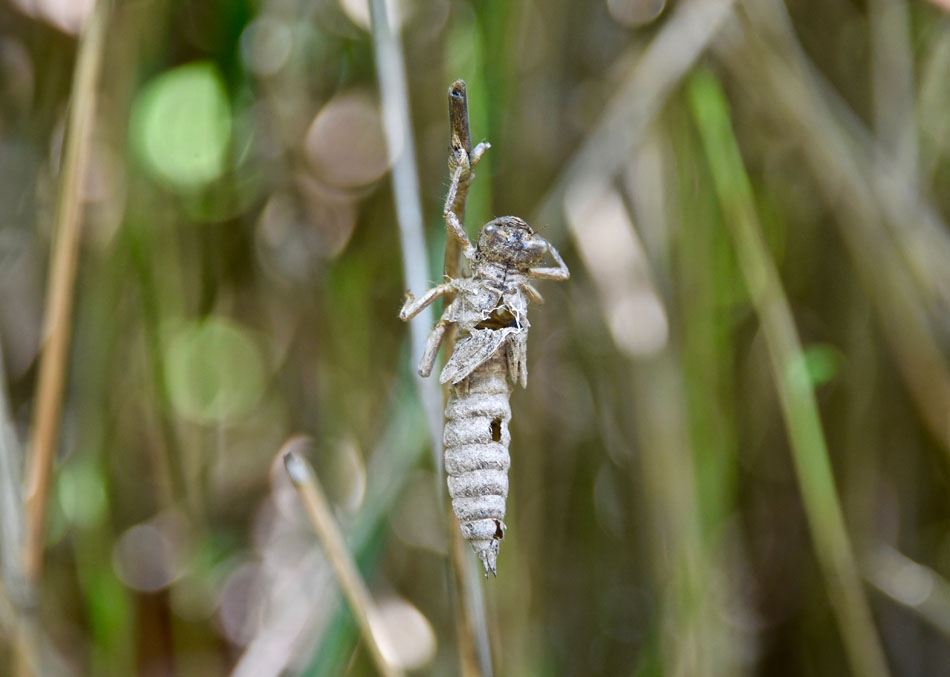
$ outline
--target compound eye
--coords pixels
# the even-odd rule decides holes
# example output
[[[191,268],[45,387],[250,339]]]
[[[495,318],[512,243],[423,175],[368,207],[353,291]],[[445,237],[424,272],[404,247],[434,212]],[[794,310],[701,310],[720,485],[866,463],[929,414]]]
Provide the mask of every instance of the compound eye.
[[[486,235],[490,235],[494,234],[497,229],[496,225],[490,224],[485,226],[483,230]]]

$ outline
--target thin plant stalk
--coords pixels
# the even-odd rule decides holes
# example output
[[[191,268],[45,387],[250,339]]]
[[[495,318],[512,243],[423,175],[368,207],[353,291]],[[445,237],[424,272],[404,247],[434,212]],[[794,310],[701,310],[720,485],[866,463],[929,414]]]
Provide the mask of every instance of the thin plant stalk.
[[[63,396],[71,334],[71,323],[80,240],[82,211],[81,192],[87,175],[106,27],[110,4],[107,0],[100,0],[96,5],[80,37],[70,100],[70,111],[65,136],[61,175],[52,244],[52,261],[49,274],[44,322],[45,344],[40,361],[36,402],[28,459],[25,510],[26,530],[23,552],[23,570],[28,583],[35,588],[42,574],[44,534],[53,461],[59,438]],[[41,669],[35,649],[36,628],[34,619],[21,619],[16,648],[16,672],[22,675],[34,674]]]
[[[22,550],[22,568],[28,589],[36,588],[42,573],[44,536],[53,461],[59,438],[63,396],[71,334],[71,326],[82,219],[81,191],[87,175],[106,27],[110,4],[107,0],[100,0],[94,8],[80,37],[70,99],[70,110],[65,138],[45,308],[44,327],[45,343],[41,357],[24,495],[25,533]],[[25,677],[42,672],[37,649],[39,629],[33,614],[22,614],[19,619],[14,654],[14,672]]]
[[[464,674],[492,675],[490,642],[488,636],[484,596],[474,563],[464,542],[453,512],[445,501],[442,511],[446,516],[450,534],[450,555],[456,575],[456,596],[461,601],[458,619],[460,626],[460,650]],[[474,166],[478,159],[472,152],[467,92],[465,82],[459,79],[452,84],[448,91],[448,103],[451,141],[458,139],[468,156],[470,165]],[[444,277],[449,280],[460,276],[460,247],[456,238],[447,235],[444,263]],[[470,172],[467,178],[458,182],[458,188],[450,208],[463,227],[468,191],[475,174]],[[443,345],[444,355],[452,355],[456,339],[456,330],[453,324],[449,329]],[[443,303],[449,305],[454,298],[454,294],[447,294]],[[448,386],[443,389],[443,398],[448,398]],[[463,167],[455,167],[455,173],[461,172]]]
[[[471,154],[471,143],[466,90],[464,82],[458,79],[450,88],[448,96],[451,138],[457,136],[466,152]],[[446,237],[444,261],[444,275],[450,279],[459,277],[460,250],[458,241],[452,237]],[[455,338],[455,329],[453,325],[448,331],[445,341],[447,351],[454,346]],[[463,190],[460,184],[460,194],[461,204],[464,205],[467,192],[467,187]],[[447,295],[443,303],[446,307],[453,299],[454,295]],[[464,225],[464,206],[462,207],[460,222]],[[459,203],[459,196],[455,202]]]
[[[471,160],[472,149],[466,84],[461,80],[456,80],[449,89],[448,94],[449,119],[450,123],[450,139],[457,137]],[[454,279],[459,277],[460,259],[459,242],[454,238],[447,236],[444,263],[444,273],[447,278]],[[464,226],[465,205],[471,180],[460,183],[452,209],[458,218],[460,223]],[[445,341],[446,354],[450,354],[455,342],[455,331],[453,326]],[[454,294],[447,295],[444,302],[446,306],[454,299]]]
[[[394,677],[404,674],[386,655],[377,633],[381,630],[378,611],[373,601],[332,515],[328,502],[311,465],[291,449],[300,442],[302,438],[293,438],[283,445],[282,457],[288,474],[299,495],[316,534],[322,545],[360,629],[368,650],[380,673],[388,677]]]
[[[371,29],[382,108],[382,119],[392,171],[393,188],[400,238],[404,277],[408,288],[420,290],[428,286],[428,269],[419,184],[417,173],[405,66],[400,41],[389,20],[384,0],[370,0]],[[464,569],[464,559],[450,556],[456,582],[466,590],[458,597],[462,603],[462,621],[457,630],[463,674],[491,675],[491,656],[481,588],[472,589]],[[443,397],[436,380],[420,378],[413,367],[414,378],[423,406],[437,480],[437,494],[441,513],[448,514],[443,483],[443,447],[442,443]],[[428,332],[433,325],[431,310],[425,309],[410,322],[410,363],[415,367],[423,353]],[[478,657],[477,667],[467,658],[473,655]],[[459,530],[449,527],[450,534]],[[467,103],[464,117],[467,125]]]
[[[31,581],[36,582],[41,574],[45,519],[53,459],[59,438],[63,395],[71,333],[71,322],[80,239],[82,211],[81,190],[87,174],[109,3],[105,0],[99,0],[80,39],[70,102],[71,106],[66,133],[53,243],[52,263],[49,275],[44,323],[45,344],[40,362],[36,404],[29,455],[25,498],[26,504],[27,533],[24,557],[25,573]]]
[[[690,80],[689,93],[691,108],[701,136],[742,275],[762,327],[788,435],[805,511],[815,550],[850,663],[855,674],[871,677],[888,676],[887,666],[846,528],[811,382],[804,368],[803,353],[788,300],[785,296],[777,271],[765,245],[754,207],[752,191],[731,126],[726,99],[715,77],[705,70]]]
[[[372,34],[382,110],[382,120],[392,172],[393,192],[400,238],[404,279],[410,289],[424,289],[428,283],[428,268],[419,185],[405,69],[401,46],[390,24],[383,0],[371,0],[370,5]],[[438,385],[415,375],[417,388],[423,403],[426,422],[432,443],[433,464],[440,476],[442,471],[442,402]],[[410,324],[410,362],[415,365],[422,355],[428,331],[433,323],[431,310],[425,308]]]
[[[358,558],[369,550],[392,512],[394,505],[404,489],[412,468],[416,467],[427,449],[428,436],[416,422],[421,415],[419,402],[411,394],[410,386],[400,383],[383,418],[383,428],[368,457],[367,480],[365,499],[347,529],[347,545]],[[311,653],[319,637],[287,635],[285,627],[312,627],[319,624],[330,611],[319,604],[325,589],[322,584],[315,588],[306,585],[308,598],[313,602],[303,618],[293,606],[279,603],[273,589],[268,594],[270,612],[266,621],[260,624],[232,672],[233,677],[276,677],[286,671],[294,658],[302,653]],[[296,577],[307,576],[312,569],[294,568],[283,584],[296,585]]]

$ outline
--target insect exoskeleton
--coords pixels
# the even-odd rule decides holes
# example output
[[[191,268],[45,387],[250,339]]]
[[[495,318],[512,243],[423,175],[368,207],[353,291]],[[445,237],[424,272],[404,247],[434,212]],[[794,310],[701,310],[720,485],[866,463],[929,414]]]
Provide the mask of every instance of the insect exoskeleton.
[[[496,353],[459,384],[451,387],[445,414],[446,420],[443,437],[448,488],[454,512],[459,522],[463,536],[469,541],[488,573],[494,574],[499,545],[506,528],[504,521],[508,491],[508,470],[510,466],[508,424],[511,417],[509,398],[511,388],[507,379],[507,366],[504,353]]]
[[[409,294],[399,316],[406,321],[445,293],[456,293],[429,337],[419,367],[420,376],[429,376],[449,324],[456,324],[459,339],[439,378],[442,383],[450,383],[443,440],[449,494],[463,534],[483,564],[486,574],[495,574],[499,545],[507,528],[504,521],[508,491],[510,398],[511,383],[527,384],[527,305],[544,301],[529,280],[534,279],[567,280],[570,273],[556,249],[519,217],[503,216],[486,223],[474,248],[452,208],[463,173],[455,170],[444,212],[448,234],[457,239],[471,265],[471,275],[434,287],[418,299]],[[549,255],[557,265],[549,268],[539,265]]]

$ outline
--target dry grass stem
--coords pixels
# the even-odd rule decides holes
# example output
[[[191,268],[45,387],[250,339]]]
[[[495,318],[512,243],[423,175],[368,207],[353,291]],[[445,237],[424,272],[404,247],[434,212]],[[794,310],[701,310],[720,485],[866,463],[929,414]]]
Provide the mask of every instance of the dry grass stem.
[[[456,80],[449,89],[448,96],[450,131],[450,140],[457,138],[469,157],[470,164],[473,160],[466,84],[461,80]],[[458,241],[451,237],[447,237],[444,261],[444,276],[452,280],[460,276],[460,251]],[[461,182],[451,209],[464,227],[465,208],[469,186],[474,175],[470,174],[467,180]],[[454,328],[446,339],[446,354],[450,354],[454,345],[455,333]],[[445,305],[450,304],[454,297],[454,293],[446,296]],[[459,167],[455,170],[460,173],[463,169]]]
[[[284,446],[281,452],[287,472],[297,491],[347,600],[359,627],[368,650],[380,673],[389,677],[400,676],[403,672],[388,659],[377,634],[382,631],[377,610],[331,513],[330,507],[311,465],[291,449],[300,442],[302,438],[292,438]]]
[[[107,0],[99,0],[79,41],[65,138],[44,317],[44,344],[40,364],[26,475],[25,504],[25,536],[22,553],[22,565],[27,584],[33,589],[39,582],[42,571],[46,519],[53,461],[58,443],[70,340],[74,290],[80,242],[82,209],[81,192],[87,173],[96,106],[98,84],[110,4]],[[14,671],[23,677],[43,672],[36,640],[40,629],[30,614],[20,618],[15,646]]]
[[[487,621],[484,598],[481,586],[481,577],[476,570],[475,560],[471,556],[471,549],[461,536],[460,530],[456,526],[455,514],[447,505],[443,513],[451,532],[449,556],[454,574],[455,618],[457,629],[460,667],[462,676],[491,675],[491,656],[487,633]],[[488,651],[487,664],[483,654]],[[480,645],[485,647],[480,655]],[[481,665],[486,665],[488,669],[483,669]]]
[[[441,511],[446,517],[451,540],[450,554],[455,574],[455,594],[458,605],[457,616],[460,657],[463,675],[482,675],[487,677],[492,674],[491,650],[489,641],[484,597],[480,581],[457,524],[453,513],[446,503]],[[470,165],[474,166],[477,159],[472,152],[467,90],[464,80],[455,80],[448,90],[448,100],[450,131],[450,149],[456,138],[469,157]],[[460,275],[461,248],[455,237],[446,236],[443,279],[457,279]],[[474,173],[470,172],[468,177],[458,183],[458,189],[450,208],[464,228],[467,197]],[[453,324],[448,330],[442,349],[445,355],[453,354],[456,338],[456,329]],[[448,305],[454,298],[454,293],[445,295],[444,305]],[[443,398],[448,399],[448,390],[446,386],[443,390]],[[462,166],[455,168],[455,173],[461,173]],[[444,482],[441,472],[439,482]]]
[[[326,627],[334,612],[321,602],[335,595],[332,574],[323,561],[310,566],[296,564],[280,572],[280,583],[269,591],[266,605],[268,612],[231,673],[234,677],[276,677],[284,673],[296,657],[312,654],[321,641],[321,633],[297,635],[287,634],[286,627],[312,628]],[[407,481],[428,447],[427,435],[416,422],[420,416],[418,401],[410,397],[411,390],[405,386],[392,401],[391,409],[386,414],[384,427],[368,457],[366,496],[352,522],[348,524],[347,543],[351,552],[364,553],[372,549],[374,540],[391,518]],[[288,586],[295,590],[299,587],[303,604],[289,603],[281,597]],[[325,584],[324,571],[332,578]]]
[[[80,194],[87,172],[96,105],[98,80],[104,45],[106,24],[110,3],[106,0],[99,1],[79,42],[64,149],[55,225],[44,322],[45,343],[40,362],[35,411],[27,470],[26,501],[27,531],[24,560],[26,576],[35,583],[41,574],[45,523],[52,465],[59,437],[62,403],[71,333],[71,321],[81,228],[82,207]]]

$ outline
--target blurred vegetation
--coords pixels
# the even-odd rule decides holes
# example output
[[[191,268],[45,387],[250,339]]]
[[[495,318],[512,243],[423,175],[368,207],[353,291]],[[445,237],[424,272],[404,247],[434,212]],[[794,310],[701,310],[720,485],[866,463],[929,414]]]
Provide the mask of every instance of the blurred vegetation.
[[[482,582],[496,675],[740,675],[940,674],[950,663],[950,232],[950,8],[944,0],[650,1],[401,0],[388,4],[401,29],[432,281],[441,280],[448,134],[446,88],[457,77],[468,83],[473,141],[491,141],[468,200],[468,230],[502,213],[522,216],[559,247],[574,275],[567,284],[539,284],[547,303],[532,309],[528,388],[513,395],[511,492],[498,578]],[[277,453],[296,432],[313,437],[309,454],[364,578],[399,649],[393,661],[418,674],[458,674],[460,667],[447,521],[443,520],[400,307],[406,289],[367,6],[358,0],[142,0],[107,3],[101,44],[81,37],[95,2],[0,0],[0,612],[0,674],[11,672],[23,651],[39,658],[41,675],[373,674],[375,670]],[[88,162],[79,161],[80,243],[62,411],[46,519],[44,569],[31,587],[19,567],[25,512],[17,494],[34,440],[51,250],[63,226],[69,139],[78,133],[89,142]],[[76,58],[81,41],[103,55],[92,89],[77,86]],[[92,103],[89,129],[70,128],[70,110]]]

